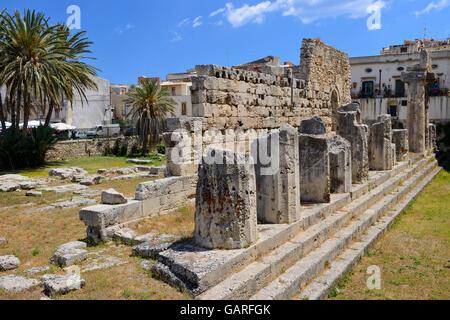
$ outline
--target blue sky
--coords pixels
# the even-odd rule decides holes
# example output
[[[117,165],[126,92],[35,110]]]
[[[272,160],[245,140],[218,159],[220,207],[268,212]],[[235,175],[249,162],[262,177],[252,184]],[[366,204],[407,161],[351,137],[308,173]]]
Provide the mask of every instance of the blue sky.
[[[450,34],[450,0],[245,0],[168,0],[162,1],[148,0],[109,1],[105,0],[3,0],[1,6],[9,10],[30,8],[45,12],[55,22],[65,22],[70,15],[65,12],[70,5],[78,5],[81,11],[81,28],[88,32],[89,39],[95,43],[92,49],[95,60],[91,63],[101,70],[98,74],[114,83],[123,84],[136,83],[138,75],[159,76],[165,79],[167,73],[182,72],[199,64],[235,65],[270,55],[280,56],[282,61],[288,61],[298,64],[301,39],[305,37],[319,37],[325,42],[354,56],[377,55],[382,47],[402,43],[404,39],[423,38],[426,29],[426,36],[445,40]],[[374,19],[369,26],[367,20],[380,11],[380,25]],[[368,13],[369,6],[376,10]]]

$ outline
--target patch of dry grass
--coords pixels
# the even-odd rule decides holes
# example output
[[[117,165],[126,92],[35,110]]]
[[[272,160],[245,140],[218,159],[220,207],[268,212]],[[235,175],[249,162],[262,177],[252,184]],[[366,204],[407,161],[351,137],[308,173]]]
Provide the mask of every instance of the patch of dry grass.
[[[193,236],[194,226],[195,208],[195,204],[189,204],[180,208],[179,208],[177,212],[147,219],[135,224],[129,226],[129,228],[135,230],[139,234],[155,233],[156,234],[172,234],[188,238]]]
[[[332,299],[338,300],[393,299],[421,300],[440,299],[446,300],[450,299],[450,178],[450,172],[443,171],[436,178],[405,211],[390,229],[353,270],[332,292]],[[366,283],[369,276],[366,272],[368,267],[374,265],[379,266],[382,273],[382,290],[368,290]]]

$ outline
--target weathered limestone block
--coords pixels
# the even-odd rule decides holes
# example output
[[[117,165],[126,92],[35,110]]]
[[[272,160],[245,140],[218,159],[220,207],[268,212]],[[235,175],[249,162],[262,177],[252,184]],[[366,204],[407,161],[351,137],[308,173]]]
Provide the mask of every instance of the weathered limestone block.
[[[20,265],[20,261],[16,256],[12,255],[7,255],[5,256],[0,256],[0,271],[7,271],[17,269]]]
[[[0,192],[12,192],[16,191],[20,189],[20,185],[18,183],[12,182],[6,181],[8,182],[1,182],[0,185]]]
[[[427,127],[429,122],[429,96],[426,94],[427,86],[432,83],[437,79],[437,74],[434,73],[432,69],[430,56],[427,50],[423,49],[420,53],[421,60],[420,63],[407,68],[407,72],[402,73],[402,80],[408,84],[408,102],[407,123],[407,127],[409,134],[409,148],[410,152],[418,153],[422,153],[426,151],[429,132]]]
[[[203,157],[202,162],[199,166],[199,178],[197,186],[197,191],[194,238],[197,244],[208,249],[237,249],[249,246],[257,241],[257,214],[256,191],[256,181],[254,167],[249,156],[245,154],[224,150],[209,148]]]
[[[80,276],[76,274],[54,275],[49,274],[42,277],[43,282],[42,285],[46,294],[51,297],[55,295],[63,295],[68,293],[72,291],[79,290],[85,286],[85,280],[80,278]]]
[[[288,223],[292,223],[300,219],[301,210],[300,197],[299,147],[297,130],[290,126],[285,126],[279,130],[275,130],[254,140],[252,147],[252,154],[256,161],[255,169],[256,177],[257,204],[258,220],[263,223],[281,224]]]
[[[437,133],[436,126],[433,124],[429,124],[428,128],[429,134],[429,148],[432,152],[436,152],[437,150]]]
[[[83,169],[75,167],[70,167],[72,168],[61,168],[51,169],[49,172],[49,176],[54,177],[58,177],[62,179],[67,179],[75,175],[88,175],[88,172]]]
[[[113,189],[108,189],[110,190],[103,191],[101,195],[101,200],[102,204],[112,205],[123,204],[127,203],[128,200],[126,199],[124,195],[120,193]]]
[[[6,276],[0,277],[0,289],[5,291],[6,292],[20,292],[26,290],[27,290],[38,285],[39,281],[37,280],[15,275],[10,275]]]
[[[361,112],[359,104],[353,103],[339,108],[337,113],[338,121],[337,135],[338,135],[350,142],[352,150],[352,182],[358,184],[363,183],[369,179],[368,139],[368,127],[361,122]]]
[[[378,122],[372,125],[370,132],[369,155],[369,165],[371,170],[380,171],[392,170],[393,165],[395,162],[395,151],[392,146],[392,129],[391,116],[386,114],[379,116]]]
[[[70,266],[83,261],[87,259],[89,253],[84,249],[87,247],[86,243],[78,241],[74,241],[63,245],[57,248],[55,252],[50,259],[50,263],[57,265],[61,267]]]
[[[408,159],[409,147],[408,134],[408,130],[404,129],[396,129],[392,131],[392,140],[396,147],[396,157],[397,161],[402,162],[407,161]]]
[[[87,227],[87,237],[93,241],[111,241],[113,234],[107,233],[107,228],[122,224],[123,223],[139,219],[143,217],[142,210],[142,201],[129,200],[126,204],[116,205],[98,205],[82,209],[79,213],[80,219],[84,222]]]
[[[343,138],[339,136],[335,136],[330,139],[330,165],[331,187],[331,193],[347,193],[351,192],[352,188],[351,145],[348,141]]]
[[[312,119],[302,121],[299,130],[299,157],[301,201],[303,202],[326,203],[330,202],[330,169],[329,146],[326,128],[321,118],[317,117],[310,118]]]

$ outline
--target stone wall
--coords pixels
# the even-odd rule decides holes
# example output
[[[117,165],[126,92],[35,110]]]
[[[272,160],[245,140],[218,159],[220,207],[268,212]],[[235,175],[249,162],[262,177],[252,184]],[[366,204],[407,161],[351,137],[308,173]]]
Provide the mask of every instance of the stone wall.
[[[174,153],[182,155],[184,163],[173,165],[169,155],[168,163],[169,174],[176,175],[195,174],[203,150],[212,145],[223,146],[226,142],[226,148],[242,152],[249,152],[250,141],[272,129],[278,129],[288,124],[297,129],[302,121],[316,115],[322,118],[330,135],[337,116],[337,106],[351,102],[350,89],[350,67],[348,55],[325,44],[317,39],[304,39],[302,47],[300,65],[295,67],[278,67],[256,63],[230,68],[214,65],[196,65],[197,77],[193,78],[192,93],[193,117],[201,125],[202,145],[199,151],[191,154],[184,144],[169,143],[173,139],[172,132],[183,127],[171,127],[165,132],[170,133],[165,139],[170,155],[177,148]],[[204,134],[213,130],[220,132],[220,137]],[[191,131],[191,141],[197,138]],[[192,159],[192,165],[188,164]]]
[[[46,159],[48,161],[58,160],[62,160],[74,158],[79,158],[91,156],[103,156],[108,145],[108,143],[110,148],[114,148],[113,147],[117,138],[113,138],[109,139],[78,140],[65,141],[59,142],[54,146],[54,150],[50,150],[47,154]],[[121,139],[123,143],[128,142],[127,152],[130,153],[133,145],[139,143],[137,137],[128,137]]]

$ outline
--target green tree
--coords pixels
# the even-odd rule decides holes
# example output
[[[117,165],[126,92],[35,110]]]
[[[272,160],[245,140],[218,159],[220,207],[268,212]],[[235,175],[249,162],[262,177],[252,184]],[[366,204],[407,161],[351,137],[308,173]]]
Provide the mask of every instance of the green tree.
[[[21,110],[24,116],[23,132],[26,134],[31,111],[36,110],[37,105],[45,109],[48,103],[46,124],[48,127],[55,103],[60,105],[65,99],[72,103],[75,91],[85,100],[84,90],[97,87],[91,77],[96,75],[96,69],[83,61],[85,53],[91,53],[88,49],[91,44],[85,37],[85,32],[80,32],[72,35],[67,27],[61,24],[50,26],[49,21],[44,15],[33,10],[26,10],[23,15],[17,10],[13,15],[3,12],[0,18],[0,85],[5,85],[7,89],[7,96],[15,97],[15,104],[9,104],[13,130],[19,128]]]
[[[126,103],[130,104],[131,108],[130,117],[137,122],[137,132],[143,145],[142,155],[146,156],[149,144],[153,146],[159,142],[159,138],[163,130],[165,120],[168,114],[174,116],[175,102],[171,96],[169,90],[166,88],[162,88],[159,82],[155,80],[151,81],[144,81],[138,86],[132,86],[127,94],[128,96]]]

